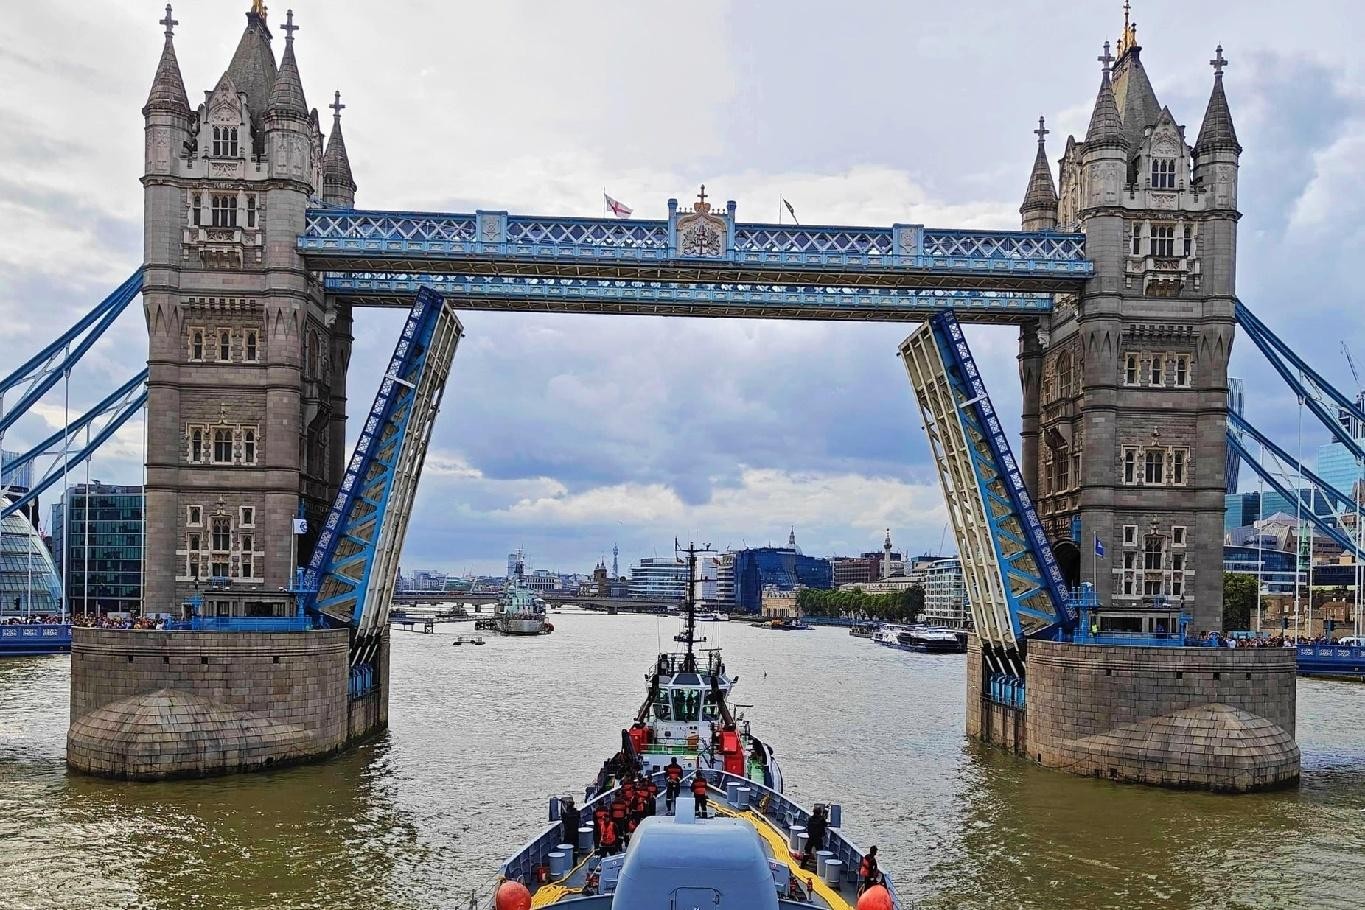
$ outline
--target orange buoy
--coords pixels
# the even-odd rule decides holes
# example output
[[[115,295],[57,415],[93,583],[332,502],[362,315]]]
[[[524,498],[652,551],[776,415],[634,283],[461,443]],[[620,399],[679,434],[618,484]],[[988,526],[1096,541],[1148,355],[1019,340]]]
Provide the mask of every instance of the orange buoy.
[[[531,893],[520,881],[509,880],[501,883],[496,890],[495,894],[494,905],[495,910],[530,910],[532,903]],[[891,907],[888,902],[887,907]]]
[[[856,910],[893,910],[894,906],[891,896],[885,887],[879,884],[869,888],[858,898]]]

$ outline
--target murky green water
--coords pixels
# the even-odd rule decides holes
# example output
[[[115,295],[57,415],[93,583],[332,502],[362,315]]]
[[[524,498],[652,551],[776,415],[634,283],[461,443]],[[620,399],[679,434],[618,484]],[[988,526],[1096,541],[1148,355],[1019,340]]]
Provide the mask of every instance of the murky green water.
[[[650,618],[566,615],[553,636],[451,648],[449,636],[394,633],[391,732],[379,742],[325,764],[239,778],[162,784],[113,784],[67,775],[62,760],[67,711],[67,658],[0,662],[0,908],[467,908],[472,892],[483,896],[500,860],[540,827],[550,793],[579,792],[642,699],[644,671],[675,625]],[[1297,790],[1242,798],[1176,793],[1074,778],[966,744],[963,734],[963,658],[892,652],[834,630],[780,633],[729,624],[716,628],[756,732],[777,749],[796,799],[842,801],[848,830],[863,844],[876,843],[908,904],[929,908],[1365,908],[1365,686],[1302,680],[1299,689],[1299,739],[1304,752],[1304,780]]]

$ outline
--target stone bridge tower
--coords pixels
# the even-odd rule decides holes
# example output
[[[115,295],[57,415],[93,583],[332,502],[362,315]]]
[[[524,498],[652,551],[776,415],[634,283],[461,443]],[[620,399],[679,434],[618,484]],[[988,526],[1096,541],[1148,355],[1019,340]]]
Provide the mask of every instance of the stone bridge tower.
[[[292,520],[301,509],[313,531],[299,538],[297,560],[307,560],[317,526],[338,485],[345,462],[346,373],[352,340],[350,312],[325,299],[316,275],[308,274],[294,248],[308,207],[321,202],[351,206],[355,191],[340,126],[341,99],[336,99],[330,140],[325,146],[316,111],[307,106],[295,53],[292,10],[285,17],[283,55],[277,60],[264,6],[256,0],[229,65],[197,106],[190,105],[174,48],[172,8],[166,7],[165,43],[145,108],[144,305],[149,338],[145,609],[175,611],[196,590],[203,594],[205,613],[266,615],[292,612],[290,581]]]
[[[1160,598],[1183,603],[1198,629],[1221,628],[1223,514],[1226,464],[1227,365],[1234,334],[1238,162],[1241,153],[1224,93],[1222,48],[1214,56],[1214,85],[1197,139],[1192,148],[1169,108],[1160,105],[1144,67],[1134,25],[1126,23],[1116,59],[1105,44],[1101,85],[1084,141],[1068,136],[1055,188],[1040,125],[1037,155],[1021,210],[1025,230],[1083,230],[1096,273],[1079,296],[1060,296],[1052,316],[1022,329],[1019,360],[1023,397],[1023,457],[1028,479],[1069,583],[1094,580],[1102,605],[1137,606]],[[1094,557],[1096,538],[1106,552]]]

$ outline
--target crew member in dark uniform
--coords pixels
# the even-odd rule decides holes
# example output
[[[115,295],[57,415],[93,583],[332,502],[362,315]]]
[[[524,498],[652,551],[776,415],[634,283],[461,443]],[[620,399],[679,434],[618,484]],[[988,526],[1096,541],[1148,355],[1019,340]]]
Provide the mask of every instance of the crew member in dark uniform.
[[[803,869],[808,861],[813,861],[817,850],[824,849],[826,832],[828,825],[825,806],[821,804],[817,804],[807,826],[808,839],[806,852],[801,860]]]
[[[576,807],[572,797],[563,797],[561,803],[562,843],[572,844],[576,852],[578,848],[578,833],[582,822],[580,810]]]

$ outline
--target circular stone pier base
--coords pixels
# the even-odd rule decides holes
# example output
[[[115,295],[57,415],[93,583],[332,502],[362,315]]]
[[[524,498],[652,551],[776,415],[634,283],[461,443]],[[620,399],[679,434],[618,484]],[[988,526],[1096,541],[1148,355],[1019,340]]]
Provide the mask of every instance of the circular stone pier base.
[[[968,647],[968,734],[1004,746],[1043,765],[1077,774],[1170,787],[1242,793],[1292,784],[1300,775],[1300,752],[1294,740],[1296,701],[1295,651],[1291,649],[1152,648],[1030,641],[1025,662],[1026,706],[1023,710],[997,705],[986,698],[980,644],[974,636]]]
[[[241,632],[159,632],[76,628],[73,640],[71,680],[71,722],[67,742],[67,763],[72,769],[101,776],[144,780],[215,775],[268,768],[326,757],[387,726],[388,641],[380,651],[379,685],[368,696],[349,698],[349,633],[345,630],[261,633]]]

